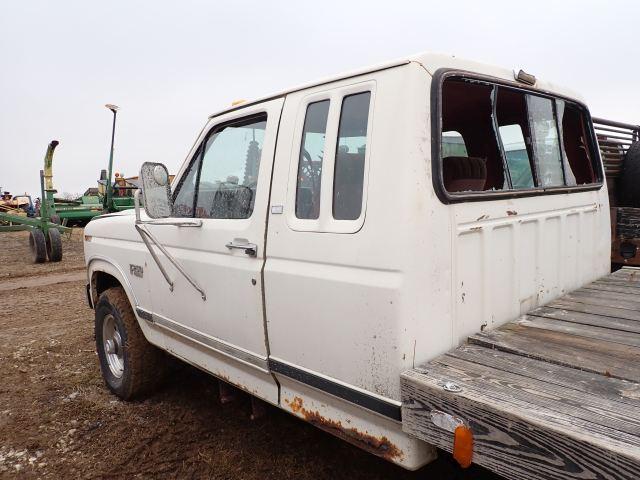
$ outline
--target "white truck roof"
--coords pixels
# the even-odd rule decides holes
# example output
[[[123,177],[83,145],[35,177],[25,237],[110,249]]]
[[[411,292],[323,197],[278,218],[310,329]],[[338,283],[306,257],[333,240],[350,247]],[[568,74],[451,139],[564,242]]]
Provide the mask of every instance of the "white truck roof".
[[[520,67],[511,69],[457,57],[451,54],[427,52],[411,55],[391,61],[340,73],[286,89],[272,94],[243,102],[213,113],[209,118],[213,118],[219,115],[270,99],[280,97],[293,92],[365,74],[411,63],[416,63],[420,65],[431,75],[441,68],[458,69],[514,82],[514,71],[518,71]],[[573,90],[542,79],[536,75],[535,89],[554,95],[558,95],[584,102],[583,97]]]

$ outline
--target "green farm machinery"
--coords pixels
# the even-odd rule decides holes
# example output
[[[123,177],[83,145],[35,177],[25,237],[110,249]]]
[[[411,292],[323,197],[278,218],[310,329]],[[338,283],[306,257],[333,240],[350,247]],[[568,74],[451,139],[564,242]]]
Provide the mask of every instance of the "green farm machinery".
[[[101,214],[126,210],[135,207],[133,194],[137,186],[130,183],[116,172],[115,181],[112,183],[114,142],[117,106],[113,105],[105,105],[113,114],[113,121],[108,171],[102,170],[95,194],[86,194],[75,200],[65,200],[54,197],[57,192],[53,185],[52,165],[54,152],[59,142],[54,139],[48,146],[44,160],[44,169],[40,171],[41,201],[39,211],[36,216],[31,212],[30,216],[19,210],[0,208],[0,232],[26,230],[30,232],[29,240],[34,262],[41,263],[47,260],[55,262],[62,260],[62,235],[71,236],[70,224],[82,224]]]
[[[53,174],[52,170],[53,154],[59,142],[55,140],[49,144],[45,158],[44,169],[40,171],[41,194],[40,217],[47,218],[53,223],[65,225],[87,221],[94,217],[102,213],[102,206],[98,201],[94,201],[90,198],[79,201],[73,201],[57,199],[54,197],[57,192],[53,185]]]
[[[52,157],[45,157],[45,163],[44,178],[46,187],[44,191],[46,195],[43,199],[52,221],[66,225],[86,223],[94,217],[106,213],[111,213],[134,208],[133,192],[137,187],[128,183],[126,179],[115,172],[115,183],[113,180],[113,155],[116,115],[118,107],[114,105],[105,105],[113,114],[113,122],[111,136],[111,143],[108,170],[102,170],[95,193],[87,193],[76,200],[65,200],[53,197],[56,192],[52,185],[52,176],[51,167]]]
[[[19,215],[14,212],[0,211],[0,232],[9,231],[26,230],[30,232],[29,241],[33,259],[35,263],[41,263],[47,260],[58,263],[62,258],[62,234],[71,235],[71,228],[61,225],[55,215],[55,210],[52,206],[53,202],[46,201],[47,197],[53,199],[53,192],[51,176],[51,168],[53,153],[59,142],[53,141],[49,144],[45,157],[45,170],[40,172],[41,194],[42,202],[40,208],[40,215],[36,217],[30,217],[26,215]]]

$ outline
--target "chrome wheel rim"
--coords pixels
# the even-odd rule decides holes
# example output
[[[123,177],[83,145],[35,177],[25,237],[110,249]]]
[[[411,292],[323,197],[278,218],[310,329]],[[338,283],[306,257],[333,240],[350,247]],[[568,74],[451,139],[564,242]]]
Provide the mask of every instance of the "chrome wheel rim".
[[[110,313],[104,318],[102,331],[103,335],[103,348],[110,371],[115,378],[121,378],[124,371],[123,346],[122,337],[114,317]]]

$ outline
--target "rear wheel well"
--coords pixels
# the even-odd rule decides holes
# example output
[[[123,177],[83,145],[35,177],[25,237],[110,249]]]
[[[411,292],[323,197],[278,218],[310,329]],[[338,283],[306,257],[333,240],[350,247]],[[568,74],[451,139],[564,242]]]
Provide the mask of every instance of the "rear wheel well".
[[[101,293],[112,287],[122,286],[120,282],[117,278],[110,274],[102,271],[93,272],[91,282],[91,289],[93,300],[93,304],[96,305]]]

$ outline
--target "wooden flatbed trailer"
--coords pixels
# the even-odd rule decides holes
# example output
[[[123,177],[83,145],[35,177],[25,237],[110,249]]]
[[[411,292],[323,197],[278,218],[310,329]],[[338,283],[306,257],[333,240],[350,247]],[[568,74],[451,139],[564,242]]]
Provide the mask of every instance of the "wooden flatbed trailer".
[[[402,375],[402,430],[452,453],[455,427],[461,423],[473,432],[473,454],[472,461],[510,479],[640,479],[640,269],[625,267],[496,329],[472,335],[464,345]]]

